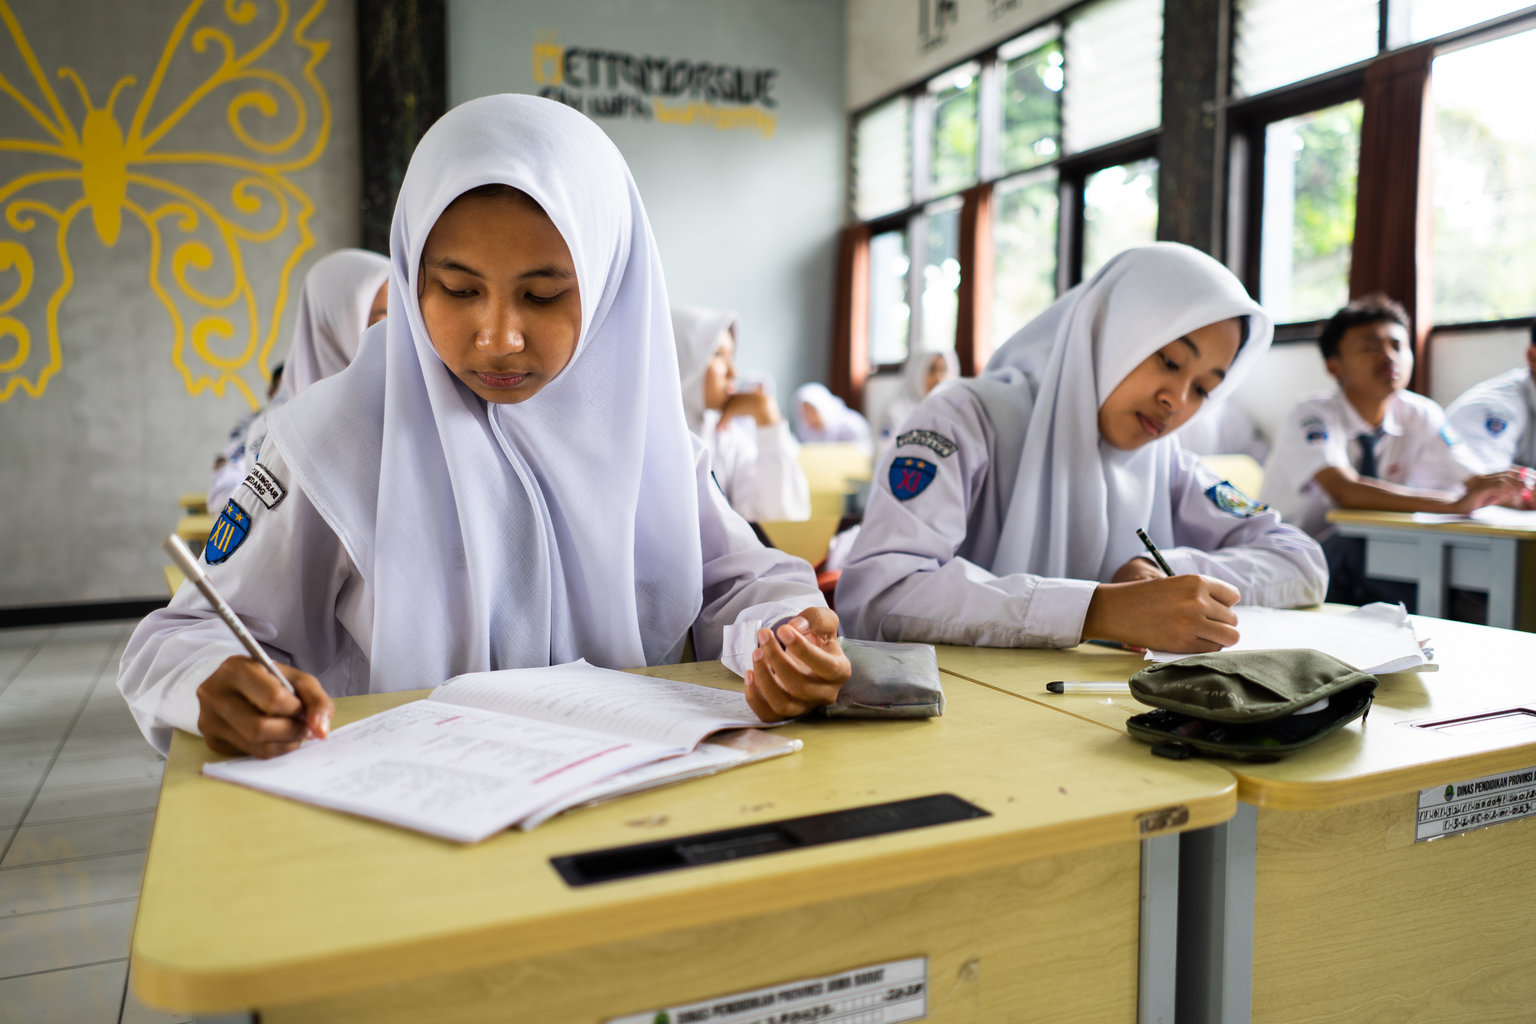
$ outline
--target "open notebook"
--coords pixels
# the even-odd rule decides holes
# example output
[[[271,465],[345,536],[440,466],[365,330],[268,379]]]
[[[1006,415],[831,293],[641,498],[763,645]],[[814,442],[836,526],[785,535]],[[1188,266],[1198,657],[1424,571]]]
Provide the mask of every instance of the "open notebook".
[[[580,661],[559,666],[469,674],[447,681],[428,696],[337,729],[324,741],[309,741],[292,753],[268,760],[247,758],[204,764],[203,774],[320,806],[377,819],[460,842],[475,842],[515,824],[527,829],[568,808],[796,751],[802,742],[757,731],[761,725],[739,692],[603,669]],[[700,742],[720,730],[737,730],[712,743]]]
[[[1238,618],[1239,641],[1225,651],[1307,648],[1323,651],[1364,672],[1382,674],[1433,665],[1433,652],[1429,638],[1420,638],[1402,605],[1374,603],[1340,614],[1239,605],[1234,608]],[[1170,652],[1148,651],[1147,660],[1159,662],[1175,661],[1188,655]]]

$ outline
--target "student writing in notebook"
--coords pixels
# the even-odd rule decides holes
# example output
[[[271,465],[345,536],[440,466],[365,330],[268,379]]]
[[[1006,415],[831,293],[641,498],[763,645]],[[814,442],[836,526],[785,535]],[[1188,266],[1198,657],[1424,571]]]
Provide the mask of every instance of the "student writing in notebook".
[[[1177,443],[1176,433],[1218,388],[1231,387],[1271,343],[1271,321],[1220,263],[1186,246],[1161,244],[1124,251],[1024,327],[995,354],[983,375],[938,389],[907,419],[897,448],[879,462],[863,525],[836,590],[836,605],[851,636],[997,646],[1062,647],[1090,637],[1182,653],[1218,650],[1239,639],[1235,603],[1302,606],[1320,601],[1327,577],[1317,544],[1215,476]],[[1137,537],[1143,526],[1177,575],[1168,578]]]
[[[389,318],[371,330],[352,366],[302,392],[273,415],[264,451],[204,551],[210,579],[286,672],[298,695],[289,694],[247,657],[190,587],[136,628],[121,663],[118,684],[149,740],[165,750],[171,726],[201,732],[215,750],[274,755],[325,729],[330,696],[430,687],[460,673],[573,661],[623,668],[678,660],[691,633],[699,657],[720,656],[724,627],[754,619],[779,625],[756,632],[746,700],[764,720],[794,715],[833,700],[850,667],[807,564],[761,545],[713,483],[704,453],[685,428],[662,270],[644,209],[620,154],[594,123],[567,107],[534,96],[481,97],[449,112],[422,138],[404,178],[391,229]]]

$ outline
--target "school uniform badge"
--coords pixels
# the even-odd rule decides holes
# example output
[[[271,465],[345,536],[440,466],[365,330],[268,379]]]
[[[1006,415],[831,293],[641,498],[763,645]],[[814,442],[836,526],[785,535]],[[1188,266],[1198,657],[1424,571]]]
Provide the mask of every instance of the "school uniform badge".
[[[916,429],[900,435],[897,439],[897,448],[909,445],[921,445],[929,448],[941,457],[947,457],[957,451],[957,445],[950,439],[936,432],[924,429]]]
[[[1328,439],[1328,433],[1325,425],[1320,418],[1311,417],[1302,422],[1302,428],[1305,434],[1306,443],[1311,444],[1323,442]]]
[[[1502,434],[1508,426],[1508,421],[1496,415],[1491,415],[1486,418],[1484,426],[1489,435],[1496,437]]]
[[[275,509],[286,496],[286,490],[267,468],[256,462],[249,474],[244,480],[242,485],[261,501],[269,509]]]
[[[927,488],[936,475],[936,465],[921,459],[902,457],[894,460],[890,468],[888,478],[893,495],[899,500],[905,501],[915,497]]]
[[[1223,481],[1205,490],[1206,496],[1221,510],[1236,516],[1247,518],[1267,510],[1268,506],[1257,502],[1226,481]]]
[[[207,564],[218,564],[228,559],[247,537],[250,525],[250,514],[233,500],[226,503],[208,538],[203,553]]]

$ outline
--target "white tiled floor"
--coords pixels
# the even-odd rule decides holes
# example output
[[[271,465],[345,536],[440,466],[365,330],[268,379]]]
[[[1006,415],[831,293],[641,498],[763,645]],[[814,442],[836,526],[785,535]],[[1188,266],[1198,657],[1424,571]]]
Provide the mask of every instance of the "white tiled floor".
[[[167,1024],[191,1018],[149,1010],[135,999],[127,986],[129,940],[164,762],[141,736],[114,685],[118,661],[134,622],[112,622],[0,631],[0,1024]]]

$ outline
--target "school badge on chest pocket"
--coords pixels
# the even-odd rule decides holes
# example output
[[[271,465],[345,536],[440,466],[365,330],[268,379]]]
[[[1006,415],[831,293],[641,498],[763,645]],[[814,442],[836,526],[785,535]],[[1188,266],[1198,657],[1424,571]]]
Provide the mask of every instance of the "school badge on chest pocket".
[[[233,552],[246,539],[250,525],[250,516],[241,506],[231,500],[226,503],[207,540],[203,553],[205,561],[209,564],[218,564],[228,559]]]
[[[906,458],[896,458],[889,470],[889,482],[893,495],[899,500],[906,501],[916,496],[926,489],[935,477],[937,466],[922,459]]]

